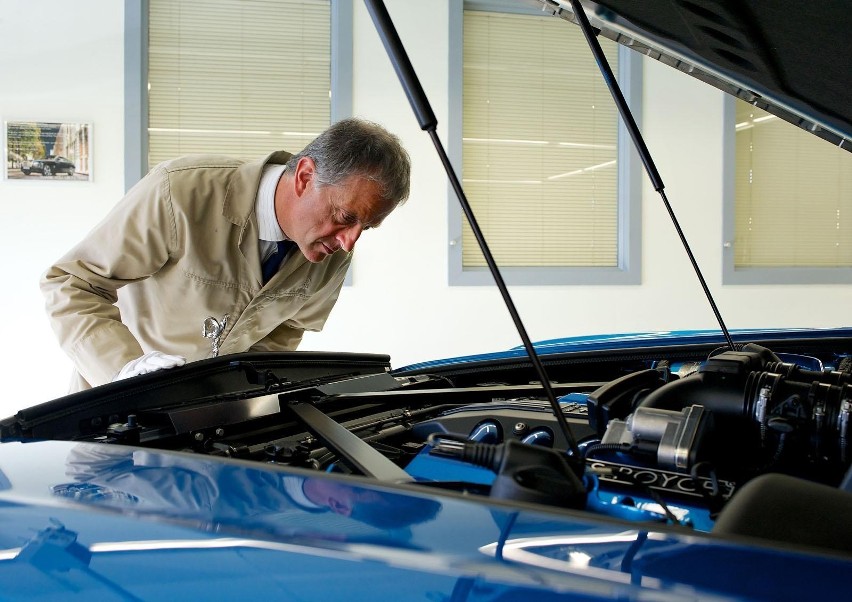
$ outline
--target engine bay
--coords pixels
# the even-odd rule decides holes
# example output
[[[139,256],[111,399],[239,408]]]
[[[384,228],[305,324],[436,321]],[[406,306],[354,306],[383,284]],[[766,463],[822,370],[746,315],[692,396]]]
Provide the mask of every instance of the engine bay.
[[[730,509],[749,482],[781,476],[806,484],[817,500],[823,491],[850,493],[849,420],[852,409],[852,362],[845,350],[848,341],[825,341],[800,342],[775,343],[776,352],[756,343],[710,349],[707,345],[621,351],[597,355],[566,353],[547,356],[546,363],[569,433],[562,432],[539,384],[521,358],[450,364],[436,368],[390,370],[386,356],[323,354],[240,354],[104,387],[37,406],[0,422],[2,440],[61,439],[173,450],[331,472],[338,472],[521,503],[534,503],[634,521],[674,525],[703,532],[714,532],[720,515],[744,512]]]

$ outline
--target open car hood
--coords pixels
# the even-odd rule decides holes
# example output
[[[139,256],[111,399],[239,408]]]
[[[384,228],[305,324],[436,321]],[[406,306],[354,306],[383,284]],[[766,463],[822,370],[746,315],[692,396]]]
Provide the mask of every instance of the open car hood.
[[[582,4],[591,23],[603,36],[676,68],[721,90],[756,106],[847,150],[852,150],[852,88],[848,66],[852,55],[847,33],[852,27],[852,12],[847,2],[841,0],[807,3],[779,0],[768,2],[757,0],[663,0],[640,2],[633,0],[583,0]],[[575,21],[570,0],[525,0],[570,21]]]

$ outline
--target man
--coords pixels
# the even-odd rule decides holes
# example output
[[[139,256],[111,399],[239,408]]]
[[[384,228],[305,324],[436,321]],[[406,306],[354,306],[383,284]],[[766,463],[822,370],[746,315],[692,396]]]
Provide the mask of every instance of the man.
[[[376,124],[354,118],[337,122],[296,155],[276,151],[262,160],[247,162],[211,155],[188,156],[159,164],[138,183],[92,232],[45,273],[40,282],[51,324],[63,348],[74,363],[77,372],[71,387],[73,391],[223,353],[295,350],[305,330],[321,330],[339,294],[354,246],[363,231],[377,226],[408,196],[410,161],[398,139]],[[264,283],[262,264],[286,240],[296,244],[268,281]]]

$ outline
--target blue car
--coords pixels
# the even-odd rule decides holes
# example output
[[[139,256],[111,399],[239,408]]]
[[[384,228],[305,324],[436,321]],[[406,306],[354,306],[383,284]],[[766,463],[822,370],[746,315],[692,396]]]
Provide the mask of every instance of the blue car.
[[[852,329],[726,329],[721,319],[719,330],[632,333],[545,340],[498,352],[394,367],[388,355],[338,352],[251,352],[217,357],[116,382],[30,407],[0,421],[0,572],[4,599],[169,600],[412,600],[486,602],[532,600],[845,600],[852,591]],[[839,96],[808,98],[819,86],[797,87],[798,56],[824,49],[789,3],[701,3],[583,2],[540,0],[542,9],[591,33],[611,37],[742,97],[750,89],[770,111],[806,124],[827,141],[849,146],[852,136],[852,103]],[[434,130],[428,108],[381,0],[366,3],[424,130]],[[761,32],[752,42],[761,61],[732,54],[742,32]],[[792,60],[771,36],[802,29]],[[765,77],[761,65],[784,65],[793,60],[784,82]],[[826,3],[837,24],[848,21],[847,8]],[[847,83],[848,68],[829,75]]]

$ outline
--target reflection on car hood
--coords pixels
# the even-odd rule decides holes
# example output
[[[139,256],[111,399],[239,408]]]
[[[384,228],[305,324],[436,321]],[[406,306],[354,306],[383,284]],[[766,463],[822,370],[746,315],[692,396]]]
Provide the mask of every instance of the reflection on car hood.
[[[603,35],[693,76],[848,150],[852,150],[852,77],[847,65],[852,61],[852,46],[848,41],[848,33],[852,28],[852,14],[848,2],[836,1],[805,3],[788,0],[656,0],[652,2],[638,2],[634,0],[582,0],[583,5],[593,26],[601,29]],[[570,0],[525,0],[573,21]]]
[[[255,599],[276,591],[288,599],[416,600],[451,599],[460,586],[470,592],[466,600],[521,599],[554,600],[569,591],[581,599],[633,598],[649,587],[663,596],[702,598],[712,589],[715,599],[726,599],[724,577],[739,566],[772,567],[775,584],[737,585],[738,595],[770,595],[783,591],[818,596],[819,583],[802,584],[797,571],[824,573],[835,588],[844,572],[852,585],[846,563],[702,539],[690,534],[642,529],[615,522],[603,523],[567,513],[508,507],[445,495],[433,497],[420,490],[396,491],[396,495],[437,504],[437,512],[427,522],[408,528],[382,530],[359,523],[355,519],[286,505],[280,507],[247,499],[268,492],[261,481],[306,473],[129,447],[59,442],[0,445],[0,503],[5,513],[0,529],[0,575],[17,588],[3,597],[84,595],[89,599]],[[106,483],[106,456],[133,459]],[[383,497],[392,493],[373,482],[350,479],[355,486]],[[692,570],[680,571],[697,554],[703,554],[701,578]],[[622,559],[629,557],[633,570],[625,573]],[[566,561],[565,547],[573,550]]]

